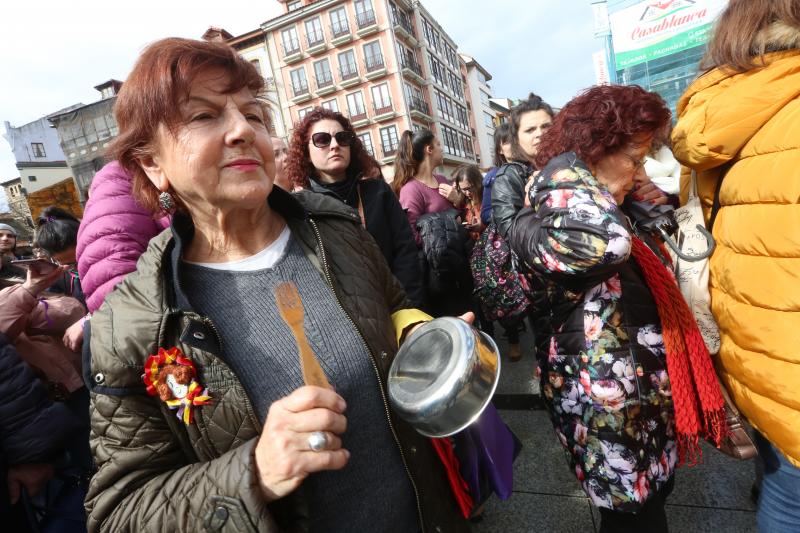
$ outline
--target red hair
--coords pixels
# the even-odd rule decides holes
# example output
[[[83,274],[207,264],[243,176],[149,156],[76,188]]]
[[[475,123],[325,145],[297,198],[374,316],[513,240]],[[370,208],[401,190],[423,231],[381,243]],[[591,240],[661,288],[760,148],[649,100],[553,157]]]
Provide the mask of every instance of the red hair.
[[[109,154],[133,175],[132,192],[142,206],[154,212],[159,211],[158,200],[159,191],[149,180],[137,161],[141,158],[153,155],[153,143],[159,125],[164,124],[173,132],[184,122],[180,110],[181,103],[187,98],[198,75],[210,69],[220,69],[226,73],[228,80],[225,95],[247,88],[257,97],[265,88],[264,80],[252,64],[238,55],[233,48],[225,44],[179,38],[168,38],[154,42],[144,50],[119,93],[114,108],[115,117],[119,127],[119,134],[109,148]]]
[[[361,174],[367,177],[376,177],[380,175],[379,165],[367,152],[349,120],[339,113],[320,107],[315,107],[297,124],[290,140],[288,152],[284,165],[284,174],[294,187],[309,188],[309,178],[318,177],[317,171],[311,162],[309,150],[310,131],[313,125],[322,120],[332,120],[338,122],[345,131],[351,132],[355,136],[354,141],[350,148],[350,162],[346,171],[348,177]]]
[[[565,152],[575,152],[581,160],[590,165],[594,165],[605,156],[618,151],[636,135],[649,134],[659,137],[666,134],[671,123],[671,114],[664,101],[658,94],[646,91],[638,86],[604,85],[589,88],[568,102],[555,117],[553,124],[542,136],[535,159],[537,168],[543,168],[549,160]]]

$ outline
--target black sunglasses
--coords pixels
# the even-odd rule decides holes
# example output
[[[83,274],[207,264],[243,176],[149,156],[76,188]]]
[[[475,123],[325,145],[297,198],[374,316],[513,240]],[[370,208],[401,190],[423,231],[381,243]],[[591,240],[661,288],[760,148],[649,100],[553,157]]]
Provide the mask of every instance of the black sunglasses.
[[[315,133],[311,136],[311,140],[314,146],[321,148],[328,147],[331,143],[332,138],[335,138],[338,145],[343,146],[351,146],[355,140],[355,136],[352,132],[344,131],[339,131],[332,136],[330,133],[324,132]]]

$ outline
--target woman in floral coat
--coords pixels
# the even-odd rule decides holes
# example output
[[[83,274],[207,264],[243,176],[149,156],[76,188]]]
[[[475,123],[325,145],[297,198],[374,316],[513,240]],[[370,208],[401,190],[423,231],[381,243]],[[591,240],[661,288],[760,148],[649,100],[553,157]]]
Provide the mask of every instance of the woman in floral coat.
[[[528,193],[532,208],[521,211],[511,232],[511,244],[546,292],[549,308],[536,311],[549,313],[549,332],[537,332],[543,394],[558,438],[571,455],[571,466],[592,502],[599,507],[602,519],[601,531],[667,531],[664,503],[673,486],[673,473],[678,459],[672,395],[658,310],[642,271],[632,255],[632,241],[637,231],[625,213],[624,200],[638,181],[640,194],[652,190],[641,167],[653,140],[669,125],[670,113],[661,98],[638,87],[607,86],[591,88],[566,105],[542,140],[536,162],[543,170]],[[647,236],[640,236],[658,254],[657,245]]]

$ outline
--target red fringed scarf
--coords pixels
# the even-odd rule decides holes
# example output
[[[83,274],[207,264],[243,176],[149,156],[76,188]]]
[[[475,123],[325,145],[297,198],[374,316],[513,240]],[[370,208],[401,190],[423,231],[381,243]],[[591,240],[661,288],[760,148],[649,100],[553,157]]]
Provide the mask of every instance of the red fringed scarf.
[[[673,275],[646,244],[637,237],[633,237],[632,255],[642,269],[647,284],[654,297],[661,322],[675,413],[679,464],[683,464],[687,457],[690,465],[694,465],[701,457],[699,437],[710,439],[718,448],[728,432],[724,408],[724,401],[710,356],[693,315],[680,290]]]

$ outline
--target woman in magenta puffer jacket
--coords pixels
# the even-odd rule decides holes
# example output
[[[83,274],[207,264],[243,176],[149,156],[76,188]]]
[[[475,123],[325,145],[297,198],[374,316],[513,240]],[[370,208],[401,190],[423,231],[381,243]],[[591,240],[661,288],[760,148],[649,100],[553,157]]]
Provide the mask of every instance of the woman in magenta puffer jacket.
[[[150,239],[169,226],[168,216],[158,220],[134,201],[131,190],[132,177],[115,161],[111,161],[94,176],[78,234],[77,253],[79,274],[89,313],[95,312],[103,302],[105,297],[128,274],[136,269],[136,262],[147,246]]]

